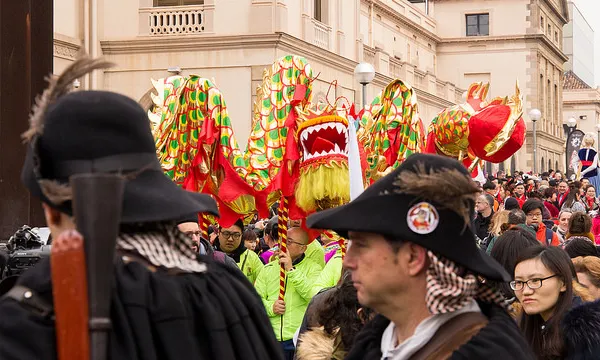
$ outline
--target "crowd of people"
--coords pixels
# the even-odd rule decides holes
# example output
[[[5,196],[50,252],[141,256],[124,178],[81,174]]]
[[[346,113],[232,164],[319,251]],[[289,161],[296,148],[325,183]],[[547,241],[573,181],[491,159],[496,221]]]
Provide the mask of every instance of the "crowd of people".
[[[92,358],[129,359],[294,359],[303,360],[498,359],[597,359],[600,352],[600,259],[596,238],[600,240],[600,208],[595,186],[596,174],[586,170],[583,179],[567,181],[558,170],[540,174],[497,174],[480,186],[462,163],[445,156],[414,153],[349,203],[286,222],[271,213],[272,217],[245,224],[241,218],[229,226],[211,225],[203,238],[198,214],[219,215],[216,202],[208,195],[187,192],[167,178],[160,167],[145,113],[134,101],[116,93],[86,91],[71,93],[62,88],[92,69],[107,66],[89,59],[51,85],[34,111],[31,128],[25,135],[28,153],[22,174],[24,185],[42,201],[45,218],[55,240],[53,251],[73,250],[67,244],[78,237],[71,176],[94,173],[126,178],[114,256],[93,274],[97,279],[108,273],[111,292],[90,300],[93,307],[111,308],[108,317],[89,323],[109,333],[104,342],[95,342],[92,351],[106,355]],[[55,359],[90,344],[66,330],[77,318],[65,310],[86,300],[71,288],[64,294],[64,279],[55,277],[60,261],[54,254],[25,272],[0,300],[0,359]]]

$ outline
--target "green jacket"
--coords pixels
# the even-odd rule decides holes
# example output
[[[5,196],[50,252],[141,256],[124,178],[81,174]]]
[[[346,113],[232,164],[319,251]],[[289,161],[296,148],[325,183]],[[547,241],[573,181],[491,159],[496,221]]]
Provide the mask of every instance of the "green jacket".
[[[306,309],[311,299],[311,292],[314,282],[317,278],[321,270],[319,266],[310,259],[305,256],[300,261],[294,265],[294,270],[287,273],[286,280],[284,302],[285,300],[286,312],[282,315],[276,315],[273,311],[273,305],[278,298],[280,285],[280,267],[279,262],[273,261],[266,265],[256,280],[255,287],[262,300],[278,341],[286,341],[292,339],[297,329],[301,326]]]
[[[305,252],[305,256],[310,259],[317,264],[323,269],[325,266],[325,259],[324,261],[325,255],[324,250],[321,244],[316,240],[314,240],[310,243],[309,243]]]
[[[244,274],[249,280],[253,285],[255,282],[257,277],[262,270],[264,266],[262,262],[258,256],[254,251],[250,251],[246,249],[240,256],[240,261],[236,264]]]
[[[321,272],[318,278],[315,282],[311,291],[311,297],[317,294],[323,289],[330,288],[336,286],[338,282],[341,277],[343,265],[341,251],[338,251],[327,263],[324,268]]]

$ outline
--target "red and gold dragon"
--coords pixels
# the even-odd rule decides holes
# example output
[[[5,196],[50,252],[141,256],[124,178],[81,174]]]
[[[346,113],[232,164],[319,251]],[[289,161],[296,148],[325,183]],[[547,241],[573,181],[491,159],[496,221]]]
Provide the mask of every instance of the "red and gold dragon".
[[[308,213],[340,205],[350,200],[348,161],[351,134],[356,134],[361,160],[363,186],[367,186],[398,166],[412,153],[431,152],[453,157],[465,162],[466,167],[474,167],[480,160],[498,162],[505,160],[522,146],[524,135],[520,90],[511,98],[500,98],[485,102],[489,85],[473,84],[469,89],[466,103],[445,109],[431,122],[427,138],[419,114],[416,93],[410,85],[400,80],[393,80],[360,115],[356,115],[348,101],[340,97],[330,104],[326,98],[314,103],[312,85],[314,77],[312,68],[303,57],[289,55],[278,60],[264,72],[262,85],[257,89],[250,136],[245,151],[240,149],[235,138],[224,97],[212,81],[195,75],[171,77],[152,82],[158,94],[153,96],[154,108],[149,112],[159,159],[166,174],[185,189],[213,195],[220,207],[222,225],[228,226],[241,216],[249,218],[257,211],[262,218],[267,217],[269,207],[281,198],[287,200],[290,219],[304,218]]]

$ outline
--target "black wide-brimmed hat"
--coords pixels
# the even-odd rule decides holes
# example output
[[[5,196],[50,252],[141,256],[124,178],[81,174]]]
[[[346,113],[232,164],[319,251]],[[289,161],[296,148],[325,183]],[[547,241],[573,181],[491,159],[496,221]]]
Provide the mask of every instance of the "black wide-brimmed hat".
[[[407,158],[401,166],[370,186],[358,197],[346,205],[316,213],[308,217],[307,224],[310,228],[334,230],[346,238],[349,231],[375,233],[384,235],[391,239],[412,242],[421,246],[491,280],[509,281],[510,277],[502,266],[478,248],[470,223],[474,213],[474,202],[469,200],[460,204],[468,213],[461,214],[457,206],[447,206],[454,201],[449,194],[461,192],[459,185],[448,180],[449,188],[417,192],[405,190],[411,187],[405,180],[424,182],[420,187],[427,190],[426,176],[444,176],[448,179],[452,177],[460,180],[468,186],[474,186],[470,191],[477,192],[477,187],[470,183],[470,173],[457,161],[443,156],[424,154],[416,154]],[[436,192],[451,201],[437,199],[428,195]]]
[[[185,191],[164,174],[158,160],[148,118],[143,109],[134,101],[122,95],[103,91],[76,91],[60,97],[46,107],[40,124],[34,124],[33,139],[29,144],[27,156],[22,173],[22,180],[31,193],[49,205],[72,216],[71,200],[67,197],[62,200],[50,199],[44,185],[50,182],[55,186],[68,185],[71,175],[86,173],[119,173],[126,177],[121,223],[138,223],[175,220],[192,213],[205,212],[219,216],[216,203],[210,196]]]

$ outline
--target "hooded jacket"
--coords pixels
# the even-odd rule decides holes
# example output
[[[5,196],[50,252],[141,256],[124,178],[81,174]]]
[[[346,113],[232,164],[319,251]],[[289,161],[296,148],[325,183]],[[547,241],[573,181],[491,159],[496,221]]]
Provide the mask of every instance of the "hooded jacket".
[[[296,331],[301,325],[303,320],[304,314],[311,299],[311,292],[313,285],[321,270],[320,266],[303,255],[293,262],[294,269],[286,273],[285,286],[285,294],[284,299],[286,312],[282,315],[278,315],[273,312],[273,306],[279,295],[280,283],[280,265],[278,261],[273,261],[266,265],[256,279],[255,287],[262,300],[274,331],[278,341],[286,341],[292,339]]]
[[[600,352],[600,300],[594,302],[586,303],[574,308],[567,313],[563,319],[561,326],[566,352],[565,359],[570,360],[587,360],[598,359]]]
[[[488,360],[534,360],[535,358],[527,342],[521,333],[516,323],[506,311],[498,306],[486,303],[477,302],[483,313],[488,319],[489,323],[467,342],[454,351],[450,359],[457,360],[483,359]],[[354,344],[346,358],[348,360],[379,360],[381,356],[381,336],[391,321],[379,314],[363,328],[356,338]]]

